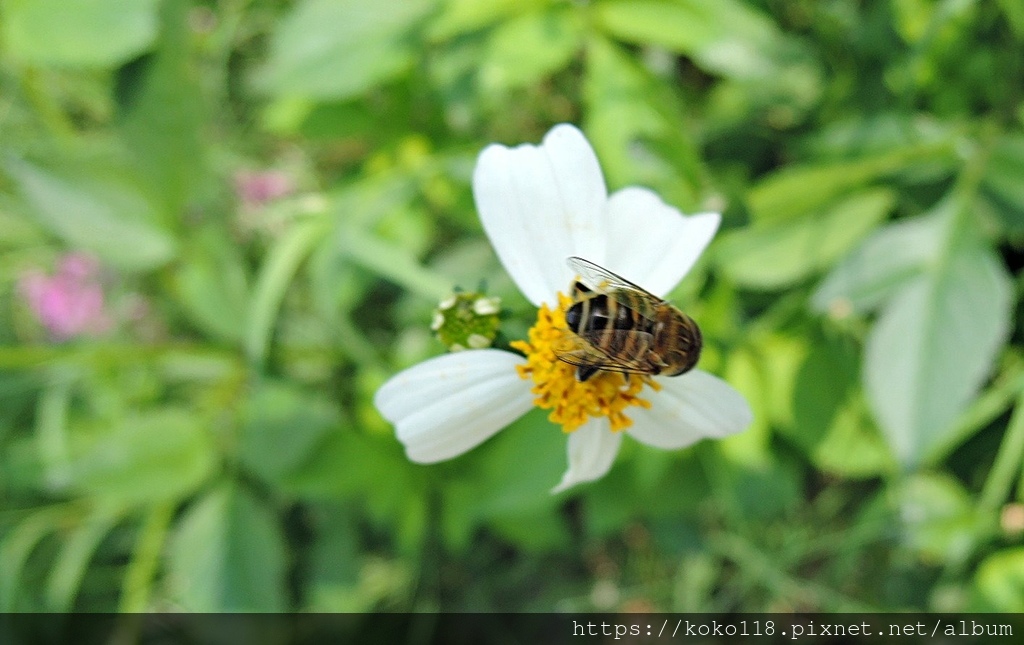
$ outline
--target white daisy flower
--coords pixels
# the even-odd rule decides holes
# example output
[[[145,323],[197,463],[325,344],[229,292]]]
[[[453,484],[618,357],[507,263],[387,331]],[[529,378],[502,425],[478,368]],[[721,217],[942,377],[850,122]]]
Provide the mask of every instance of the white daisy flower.
[[[582,383],[575,379],[575,367],[556,359],[551,348],[564,324],[565,292],[574,277],[565,259],[579,255],[620,275],[662,297],[684,277],[715,234],[721,218],[716,212],[685,216],[646,188],[627,187],[609,196],[594,152],[582,133],[570,124],[554,126],[541,145],[489,146],[479,155],[472,186],[482,224],[504,267],[527,298],[540,308],[528,340],[513,343],[525,356],[497,349],[470,349],[433,358],[395,375],[376,392],[375,405],[393,425],[412,462],[432,463],[453,458],[477,446],[535,406],[551,410],[549,418],[568,434],[568,469],[552,493],[602,477],[611,468],[625,434],[645,444],[664,449],[680,449],[706,437],[719,438],[744,430],[753,418],[746,400],[726,382],[697,368],[677,377],[652,377],[603,371]]]

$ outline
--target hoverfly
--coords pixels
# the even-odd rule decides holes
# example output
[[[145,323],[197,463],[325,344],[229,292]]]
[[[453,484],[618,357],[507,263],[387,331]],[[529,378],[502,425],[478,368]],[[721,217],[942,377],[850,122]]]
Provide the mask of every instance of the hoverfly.
[[[702,335],[696,322],[673,305],[623,278],[593,263],[579,257],[570,257],[567,261],[570,268],[579,276],[570,286],[573,303],[564,311],[568,328],[554,349],[557,358],[577,367],[576,378],[582,383],[601,370],[654,375],[678,376],[696,366],[702,347]]]

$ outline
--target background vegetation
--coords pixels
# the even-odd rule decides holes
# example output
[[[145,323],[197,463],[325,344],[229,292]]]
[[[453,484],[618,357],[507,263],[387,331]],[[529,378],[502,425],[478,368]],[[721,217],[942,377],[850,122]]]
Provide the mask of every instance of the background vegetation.
[[[93,0],[6,0],[0,14],[0,610],[606,610],[1024,610],[1024,360],[1019,319],[1024,211],[1024,7],[1018,0],[580,0],[404,0],[389,7],[356,0]],[[564,437],[536,411],[467,456],[435,466],[412,465],[372,403],[372,393],[391,373],[443,351],[429,331],[432,308],[457,285],[473,289],[483,278],[508,309],[504,333],[519,338],[535,315],[504,273],[481,231],[468,186],[475,156],[487,143],[537,142],[553,123],[579,123],[594,144],[611,188],[646,184],[685,212],[723,210],[723,232],[672,297],[702,324],[708,346],[701,366],[726,378],[748,396],[757,420],[744,435],[669,453],[629,443],[606,479],[550,497],[565,464]]]

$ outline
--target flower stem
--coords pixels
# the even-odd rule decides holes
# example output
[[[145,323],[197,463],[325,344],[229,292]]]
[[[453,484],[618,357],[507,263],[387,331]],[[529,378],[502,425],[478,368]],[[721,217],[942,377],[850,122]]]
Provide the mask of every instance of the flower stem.
[[[976,525],[976,529],[970,536],[970,544],[961,551],[961,555],[948,560],[939,581],[949,583],[961,575],[980,544],[990,537],[997,525],[996,513],[1009,494],[1015,475],[1021,474],[1024,485],[1024,473],[1021,473],[1021,466],[1024,459],[1024,388],[1020,388],[1016,404],[994,464],[982,489],[977,507],[977,516],[980,521]],[[1022,496],[1019,490],[1018,497]]]
[[[1022,461],[1024,461],[1024,387],[1018,395],[1015,407],[994,464],[983,487],[980,497],[978,507],[981,512],[996,512],[1009,495],[1015,477],[1024,475],[1021,471]]]
[[[250,302],[245,340],[246,353],[253,365],[262,369],[267,356],[280,307],[286,292],[300,265],[326,233],[329,227],[328,222],[322,218],[311,218],[297,224],[278,240],[261,267]]]
[[[925,464],[934,465],[941,463],[957,447],[984,427],[991,423],[1012,406],[1015,396],[1024,390],[1024,369],[1016,363],[1005,367],[1001,375],[994,379],[994,383],[971,403],[968,408],[961,413],[950,432],[929,452],[925,459]]]
[[[126,570],[118,611],[122,613],[137,613],[145,611],[149,603],[153,579],[157,570],[169,527],[174,514],[175,503],[163,503],[152,507],[146,515],[139,532],[133,557]]]
[[[43,464],[46,484],[52,491],[60,491],[71,482],[71,461],[67,423],[67,414],[71,399],[71,391],[74,377],[70,370],[58,368],[47,369],[49,382],[38,401],[36,431],[37,450]]]

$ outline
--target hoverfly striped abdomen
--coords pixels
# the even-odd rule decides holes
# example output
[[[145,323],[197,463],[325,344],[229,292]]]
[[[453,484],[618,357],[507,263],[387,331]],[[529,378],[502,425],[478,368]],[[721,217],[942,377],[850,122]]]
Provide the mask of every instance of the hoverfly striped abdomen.
[[[581,276],[571,284],[573,302],[564,312],[567,326],[566,335],[556,353],[560,360],[577,366],[577,380],[584,381],[600,370],[647,374],[679,375],[691,369],[698,360],[702,345],[700,330],[694,321],[669,303],[607,270],[581,258],[573,257],[567,262]]]

